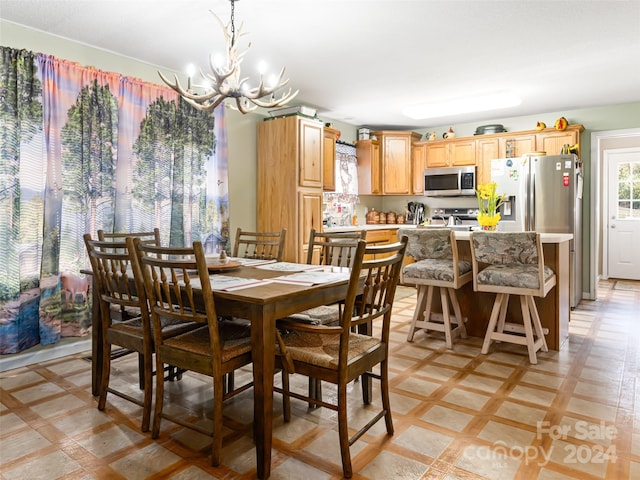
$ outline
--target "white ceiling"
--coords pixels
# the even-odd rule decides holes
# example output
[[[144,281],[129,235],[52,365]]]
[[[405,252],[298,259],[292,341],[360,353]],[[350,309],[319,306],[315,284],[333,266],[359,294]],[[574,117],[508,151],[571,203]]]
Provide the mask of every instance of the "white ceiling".
[[[240,41],[253,43],[243,63],[243,74],[254,77],[249,67],[267,59],[276,73],[284,65],[292,87],[301,91],[294,103],[317,107],[319,116],[375,128],[426,128],[430,126],[481,121],[502,118],[636,101],[640,101],[640,0],[495,0],[238,0],[235,7],[236,27],[242,22],[248,35]],[[228,0],[0,0],[0,18],[147,62],[167,73],[184,70],[191,61],[205,69],[209,53],[223,50],[223,39],[220,28],[209,10],[216,12],[227,23],[231,8]],[[400,110],[413,104],[498,92],[513,91],[522,97],[522,105],[505,110],[417,121],[404,116]]]

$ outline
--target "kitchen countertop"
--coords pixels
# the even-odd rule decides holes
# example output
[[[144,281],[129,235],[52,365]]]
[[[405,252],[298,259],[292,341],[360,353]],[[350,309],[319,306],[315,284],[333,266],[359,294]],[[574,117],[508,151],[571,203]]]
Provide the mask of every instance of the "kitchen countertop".
[[[419,227],[417,225],[409,224],[365,224],[367,225],[343,226],[339,226],[324,228],[323,231],[328,233],[333,232],[344,232],[364,230],[383,230],[405,228],[411,229]],[[541,233],[541,239],[542,243],[560,243],[568,241],[573,238],[573,234],[563,233]],[[471,232],[456,230],[455,233],[457,239],[464,240],[469,240]],[[431,227],[439,226],[440,225],[435,225]],[[445,228],[447,226],[441,226]]]

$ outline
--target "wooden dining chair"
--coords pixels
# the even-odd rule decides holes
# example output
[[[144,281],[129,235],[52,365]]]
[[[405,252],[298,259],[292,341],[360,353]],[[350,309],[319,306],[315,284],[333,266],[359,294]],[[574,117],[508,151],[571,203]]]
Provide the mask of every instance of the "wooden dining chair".
[[[153,368],[152,357],[154,350],[154,344],[151,332],[151,323],[141,276],[138,271],[137,258],[125,242],[93,240],[90,234],[84,234],[84,240],[91,264],[95,289],[94,301],[99,301],[100,323],[103,344],[102,353],[103,370],[100,381],[98,406],[99,410],[105,410],[108,392],[141,406],[143,410],[141,429],[144,433],[149,430],[152,396],[152,386]],[[142,400],[122,390],[117,389],[111,385],[111,362],[113,345],[139,354],[139,366],[140,386],[144,391]],[[160,325],[160,335],[169,336],[183,333],[196,327],[193,323],[174,322]],[[164,372],[164,366],[157,371]],[[122,317],[122,312],[126,312],[126,317]]]
[[[352,267],[359,240],[366,238],[366,230],[347,232],[321,232],[311,229],[306,264],[322,265],[344,267]],[[328,325],[337,323],[340,319],[342,302],[336,304],[319,306],[289,316],[285,320],[292,320],[315,325]],[[322,396],[321,380],[309,377],[309,396],[321,400]],[[316,404],[310,404],[311,408],[315,408]]]
[[[102,229],[97,231],[98,239],[101,241],[114,241],[125,242],[127,237],[139,238],[143,243],[161,246],[160,230],[156,227],[151,231],[129,232],[130,233],[120,232],[117,233],[113,232],[106,232]]]
[[[352,475],[350,446],[378,421],[384,417],[388,435],[394,434],[389,396],[388,357],[392,308],[408,238],[404,236],[399,242],[390,245],[368,246],[364,240],[359,240],[354,257],[344,308],[338,325],[334,326],[304,324],[293,321],[282,322],[286,332],[282,336],[281,355],[276,357],[276,364],[283,369],[282,388],[275,389],[283,394],[284,421],[290,421],[290,396],[337,411],[339,437],[344,476],[349,479]],[[382,407],[364,427],[350,437],[347,415],[347,384],[358,377],[362,378],[363,398],[365,405],[371,402],[366,392],[371,379],[379,379],[381,387]],[[290,390],[289,378],[291,368],[297,373],[335,384],[337,388],[337,403],[333,404]],[[365,327],[367,334],[352,332],[352,326]],[[375,366],[379,366],[379,373],[372,372]],[[365,256],[373,259],[364,261]]]
[[[251,382],[231,391],[224,391],[224,375],[251,363],[251,348],[250,327],[239,323],[222,321],[217,316],[202,242],[197,241],[189,248],[160,247],[145,245],[138,239],[128,238],[127,242],[136,252],[141,266],[145,289],[149,301],[156,349],[156,369],[165,363],[212,377],[213,389],[213,429],[209,430],[193,423],[189,422],[165,409],[164,381],[160,376],[156,380],[156,396],[151,437],[158,439],[162,418],[212,437],[211,462],[213,466],[219,465],[222,447],[223,419],[223,401],[251,387]],[[201,327],[182,335],[166,338],[159,334],[162,321],[197,322]]]
[[[240,258],[263,259],[281,261],[283,256],[285,240],[287,229],[283,228],[280,232],[256,232],[244,231],[240,228],[237,228],[232,256]]]

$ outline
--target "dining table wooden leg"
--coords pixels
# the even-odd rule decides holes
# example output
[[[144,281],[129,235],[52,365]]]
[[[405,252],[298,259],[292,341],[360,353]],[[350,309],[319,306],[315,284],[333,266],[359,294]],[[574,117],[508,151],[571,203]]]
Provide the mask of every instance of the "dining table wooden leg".
[[[251,322],[252,351],[253,359],[254,397],[254,431],[256,447],[257,467],[257,476],[261,479],[266,479],[270,477],[271,461],[273,402],[273,392],[275,349],[275,335],[276,321],[275,312],[262,312],[257,310]]]
[[[100,392],[99,384],[101,380],[103,367],[102,363],[103,355],[103,346],[100,313],[100,303],[97,297],[97,288],[95,278],[96,277],[92,276],[91,288],[92,302],[92,347],[91,364],[92,396],[99,396]]]

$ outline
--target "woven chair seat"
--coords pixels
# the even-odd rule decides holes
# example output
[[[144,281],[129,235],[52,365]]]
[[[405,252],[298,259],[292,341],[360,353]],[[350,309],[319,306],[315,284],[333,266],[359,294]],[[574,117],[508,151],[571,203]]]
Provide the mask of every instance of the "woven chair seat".
[[[222,322],[219,326],[219,332],[221,343],[221,349],[222,361],[228,361],[234,358],[251,351],[251,346],[250,329],[246,328],[234,323],[228,322]],[[171,337],[164,341],[164,345],[176,349],[205,356],[211,358],[211,351],[209,335],[209,331],[207,327],[203,327],[184,334]]]
[[[487,267],[478,273],[476,281],[480,284],[510,287],[536,289],[540,288],[539,281],[539,272],[537,264],[510,264],[506,265],[492,265]],[[544,271],[545,281],[552,277],[554,273],[550,267],[544,265]]]
[[[329,325],[337,323],[340,317],[340,309],[338,304],[332,305],[325,305],[312,308],[296,314],[294,314],[286,318],[288,320],[293,320],[304,323],[314,325]]]
[[[167,337],[180,334],[194,329],[196,324],[193,322],[185,322],[169,319],[162,319],[162,325],[163,337]],[[124,321],[118,322],[114,322],[111,327],[112,329],[122,331],[134,335],[142,335],[142,321],[141,316]],[[151,326],[152,332],[153,330],[153,326]]]
[[[410,264],[404,267],[403,272],[404,280],[410,283],[411,279],[422,280],[435,280],[453,282],[454,278],[453,261],[450,259],[425,259]],[[459,276],[472,270],[471,262],[464,260],[459,260],[458,264]]]
[[[338,368],[340,338],[340,334],[321,334],[305,332],[293,331],[282,336],[285,345],[288,352],[293,360],[335,370]],[[379,339],[371,336],[351,333],[349,339],[349,346],[348,361],[382,345]]]

